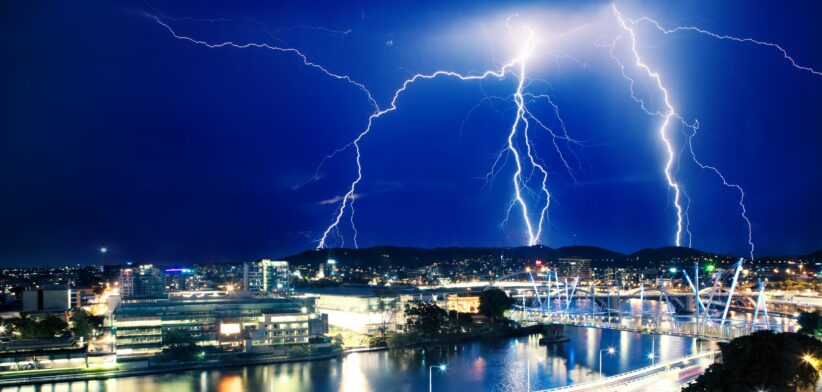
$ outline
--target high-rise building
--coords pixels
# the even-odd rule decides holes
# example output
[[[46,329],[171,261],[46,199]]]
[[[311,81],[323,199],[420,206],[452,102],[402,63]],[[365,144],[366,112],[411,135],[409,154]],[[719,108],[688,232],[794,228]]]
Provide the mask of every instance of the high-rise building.
[[[560,277],[568,278],[569,280],[573,278],[578,277],[583,280],[589,280],[592,278],[591,259],[577,258],[560,258],[558,260],[557,267]]]
[[[331,278],[336,277],[338,273],[338,269],[336,260],[332,259],[328,259],[326,263],[320,263],[318,267],[317,276],[318,279]]]
[[[46,312],[63,312],[69,310],[71,306],[71,291],[68,286],[62,285],[57,285],[53,286],[45,286],[41,288],[25,290],[22,296],[23,308],[23,312],[29,313]]]
[[[188,268],[165,268],[165,286],[167,290],[174,291],[195,290],[195,270]]]
[[[158,296],[163,295],[164,291],[165,281],[164,275],[162,270],[150,264],[146,264],[135,267],[129,267],[120,269],[119,284],[121,297],[141,297]]]
[[[283,293],[288,292],[291,288],[291,276],[287,261],[275,261],[267,259],[263,259],[255,262],[248,262],[244,263],[243,286],[244,291],[252,293]]]

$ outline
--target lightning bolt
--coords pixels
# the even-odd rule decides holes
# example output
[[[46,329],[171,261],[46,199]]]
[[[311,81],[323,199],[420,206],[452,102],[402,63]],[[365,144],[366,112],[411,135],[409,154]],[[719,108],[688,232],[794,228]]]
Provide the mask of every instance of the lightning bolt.
[[[663,94],[665,111],[652,111],[647,107],[645,102],[634,93],[634,80],[627,75],[624,65],[614,53],[617,43],[625,37],[620,35],[613,42],[609,54],[619,65],[623,77],[629,81],[632,98],[639,103],[644,111],[649,114],[663,117],[657,132],[667,154],[667,158],[663,169],[668,187],[674,191],[674,204],[677,220],[675,238],[675,246],[681,246],[684,216],[685,212],[681,202],[682,194],[682,186],[677,182],[672,173],[672,169],[676,154],[668,134],[668,130],[672,121],[677,120],[684,122],[677,113],[669,97],[669,93],[662,81],[660,74],[652,70],[648,65],[644,63],[637,49],[637,41],[635,33],[628,20],[624,19],[616,6],[612,6],[612,10],[618,21],[621,28],[628,36],[632,55],[636,66],[644,71],[654,82],[657,88]]]
[[[512,208],[518,205],[522,214],[528,245],[536,245],[540,240],[550,204],[551,196],[547,186],[548,170],[537,154],[530,134],[532,121],[548,133],[562,163],[574,179],[572,170],[558,142],[579,143],[570,137],[563,120],[560,116],[558,107],[547,94],[535,94],[527,92],[527,64],[538,43],[532,30],[526,27],[527,36],[520,46],[518,54],[497,68],[480,73],[465,74],[447,70],[415,74],[405,80],[393,94],[389,103],[385,108],[381,108],[367,87],[349,76],[336,73],[323,66],[312,61],[298,49],[264,43],[236,43],[232,41],[210,42],[177,33],[167,22],[176,20],[157,12],[161,16],[147,15],[164,28],[176,39],[203,46],[210,49],[224,48],[247,49],[255,48],[295,55],[307,66],[315,69],[332,78],[347,82],[362,91],[374,110],[369,116],[365,126],[352,141],[327,155],[322,159],[314,174],[306,183],[318,179],[320,171],[326,162],[346,150],[353,149],[355,156],[356,175],[339,201],[331,222],[317,242],[317,248],[327,248],[330,237],[335,236],[342,242],[339,227],[347,211],[353,232],[353,245],[357,247],[357,230],[354,221],[354,203],[358,195],[356,191],[363,178],[363,160],[361,142],[373,129],[377,120],[386,115],[397,110],[399,98],[416,82],[444,77],[450,77],[465,81],[472,81],[490,78],[503,79],[510,74],[516,78],[516,88],[510,97],[517,108],[512,125],[507,133],[506,146],[500,152],[492,168],[492,175],[504,155],[510,155],[515,164],[515,169],[512,175],[513,197],[506,215],[506,221]],[[531,101],[544,100],[550,104],[559,123],[561,133],[556,132],[541,120],[526,106],[526,97]],[[529,203],[525,198],[526,193],[537,198],[537,213],[529,212]],[[529,185],[536,174],[540,189],[532,191]],[[510,25],[512,16],[505,21],[512,40],[516,41]]]
[[[743,188],[739,185],[727,181],[725,176],[715,167],[710,165],[704,164],[698,159],[693,146],[692,140],[696,135],[699,128],[698,123],[693,127],[689,127],[693,132],[687,136],[687,145],[692,159],[701,169],[713,172],[722,182],[725,187],[735,189],[739,195],[738,204],[741,210],[741,216],[747,224],[747,239],[749,247],[749,254],[752,261],[754,258],[755,245],[752,236],[752,224],[747,215],[747,209],[745,203],[745,193]]]
[[[512,179],[516,203],[521,207],[523,220],[525,224],[528,237],[528,244],[533,245],[537,243],[541,235],[545,216],[549,205],[550,194],[547,189],[547,170],[539,163],[535,153],[531,149],[531,143],[528,138],[526,113],[523,93],[526,77],[526,63],[535,46],[533,32],[529,29],[529,35],[519,54],[496,70],[486,71],[480,74],[466,75],[453,71],[441,70],[426,74],[416,74],[404,81],[399,89],[395,91],[387,108],[377,110],[369,117],[365,128],[350,145],[355,149],[356,158],[357,176],[352,182],[342,200],[332,222],[326,229],[318,242],[317,248],[326,248],[329,234],[338,227],[348,208],[351,212],[350,220],[353,226],[353,203],[357,185],[362,181],[362,157],[360,146],[362,139],[372,130],[375,120],[398,109],[398,101],[402,94],[407,91],[409,87],[419,80],[428,80],[440,77],[453,77],[464,81],[479,80],[491,77],[502,79],[509,72],[516,73],[511,70],[518,66],[519,70],[516,91],[513,95],[517,108],[516,116],[507,140],[507,151],[513,155],[516,166]],[[528,204],[522,196],[522,191],[524,187],[522,154],[517,147],[515,140],[521,123],[525,124],[526,151],[525,155],[532,166],[542,174],[541,190],[546,196],[546,201],[540,211],[539,219],[535,230],[528,208]]]
[[[647,22],[666,35],[672,34],[683,31],[688,32],[692,32],[700,34],[720,40],[724,40],[751,44],[766,47],[777,50],[794,68],[811,73],[818,76],[822,76],[822,72],[818,71],[811,67],[800,65],[781,45],[771,42],[763,41],[751,38],[734,36],[715,33],[707,30],[692,26],[680,26],[669,29],[664,27],[656,21],[648,17],[642,17],[636,20],[625,19],[632,25],[642,22]]]
[[[624,18],[616,7],[612,5],[612,9],[622,29],[629,36],[631,50],[637,66],[645,71],[656,83],[658,89],[663,94],[666,110],[662,112],[649,110],[644,101],[636,96],[634,92],[634,80],[626,74],[624,65],[613,53],[616,43],[624,37],[619,36],[612,42],[610,55],[619,64],[623,77],[629,81],[632,98],[639,103],[643,110],[649,114],[663,117],[663,121],[659,129],[659,133],[668,153],[668,159],[665,166],[665,174],[669,185],[675,192],[674,202],[677,212],[677,220],[676,245],[680,246],[683,227],[683,215],[687,226],[691,223],[687,215],[690,207],[690,198],[681,186],[674,180],[671,169],[675,154],[667,135],[670,124],[673,120],[679,121],[683,127],[688,130],[683,150],[687,147],[690,158],[699,168],[712,172],[721,180],[723,186],[735,190],[738,194],[738,205],[741,211],[740,215],[747,227],[747,241],[749,248],[749,256],[753,261],[755,249],[752,226],[745,203],[746,192],[740,185],[728,181],[725,175],[715,166],[703,163],[698,157],[694,148],[693,141],[699,129],[699,122],[687,123],[675,110],[669,98],[668,91],[663,84],[659,73],[653,71],[642,60],[636,48],[636,35],[632,27],[643,22],[651,24],[654,28],[666,35],[682,32],[693,32],[717,39],[757,45],[777,50],[792,67],[822,77],[822,72],[800,64],[779,44],[750,38],[719,34],[693,26],[680,26],[672,28],[666,28],[656,21],[644,16],[635,20]],[[685,198],[688,202],[684,212],[680,203],[681,196]],[[691,234],[686,225],[690,247]]]
[[[635,20],[624,18],[618,9],[612,5],[612,10],[618,21],[621,28],[629,37],[631,50],[637,67],[644,70],[646,74],[654,80],[659,91],[664,95],[665,111],[653,111],[647,108],[645,101],[634,94],[634,80],[626,74],[625,67],[613,52],[617,43],[625,36],[619,35],[611,45],[610,56],[619,64],[622,76],[630,82],[631,96],[647,114],[664,117],[659,129],[660,137],[669,155],[664,169],[668,185],[675,191],[674,204],[677,211],[677,220],[676,245],[680,247],[684,218],[690,247],[691,234],[687,227],[691,223],[687,215],[690,207],[690,198],[679,183],[677,183],[671,171],[675,154],[668,136],[668,129],[672,121],[679,121],[683,127],[688,130],[683,151],[687,147],[690,158],[700,169],[712,172],[721,180],[723,186],[734,190],[739,194],[738,203],[741,217],[747,226],[747,240],[750,258],[754,260],[755,245],[753,241],[752,226],[745,203],[746,191],[739,185],[728,181],[725,175],[715,166],[703,163],[697,156],[693,143],[700,126],[698,120],[688,124],[676,111],[669,98],[668,90],[663,84],[660,75],[643,62],[637,50],[637,41],[633,26],[642,22],[648,23],[665,35],[681,32],[693,32],[717,39],[768,47],[777,50],[794,68],[822,77],[822,73],[810,67],[799,64],[783,47],[775,43],[748,38],[719,34],[693,26],[683,26],[672,28],[666,28],[651,18],[643,17]],[[680,201],[683,196],[688,201],[687,206],[684,211]]]
[[[613,10],[623,29],[630,31],[635,57],[639,60],[635,47],[635,36],[632,29],[628,27],[644,22],[650,24],[665,35],[669,35],[681,32],[691,32],[707,36],[715,39],[756,45],[776,50],[788,61],[793,68],[822,77],[822,73],[811,67],[799,64],[780,44],[747,37],[741,37],[717,33],[694,26],[679,26],[672,28],[666,28],[656,21],[646,16],[634,20],[623,18],[614,5]],[[754,260],[755,245],[753,241],[752,226],[745,203],[746,192],[740,185],[729,182],[724,174],[716,167],[702,162],[698,157],[694,149],[693,142],[699,128],[698,120],[691,124],[684,122],[682,118],[677,115],[683,126],[691,131],[686,136],[686,144],[692,161],[700,168],[714,173],[721,181],[724,186],[735,190],[739,194],[738,205],[741,211],[740,215],[747,225],[747,238],[750,258]],[[664,91],[666,103],[668,103],[667,91]],[[647,110],[642,101],[643,109]],[[690,207],[690,199],[685,195],[689,202]],[[623,66],[623,77],[625,75]]]

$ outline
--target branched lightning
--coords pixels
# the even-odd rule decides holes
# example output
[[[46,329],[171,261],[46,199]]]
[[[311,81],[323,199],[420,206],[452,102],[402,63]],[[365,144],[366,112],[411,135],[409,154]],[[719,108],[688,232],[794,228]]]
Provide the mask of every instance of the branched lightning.
[[[298,187],[319,179],[323,166],[339,154],[353,150],[356,173],[342,195],[328,201],[337,204],[329,224],[317,241],[317,248],[326,248],[330,242],[343,243],[340,226],[346,215],[352,230],[354,247],[358,246],[358,232],[355,223],[354,203],[361,195],[356,191],[363,180],[363,159],[362,142],[375,126],[378,119],[397,110],[399,99],[417,82],[445,77],[468,81],[491,79],[503,80],[510,76],[517,82],[507,97],[487,96],[471,110],[468,115],[485,102],[494,99],[513,102],[514,118],[506,133],[505,141],[485,178],[487,184],[494,180],[499,170],[510,163],[515,164],[510,179],[512,194],[502,225],[506,223],[515,207],[520,211],[528,246],[540,243],[552,196],[548,189],[549,166],[538,156],[532,126],[548,135],[560,162],[573,180],[577,181],[563,146],[574,155],[569,145],[581,143],[570,137],[558,107],[549,94],[531,92],[530,84],[540,79],[528,79],[529,60],[533,58],[538,42],[533,31],[526,27],[527,36],[518,40],[512,32],[509,18],[505,23],[512,41],[519,43],[518,53],[506,62],[483,72],[462,73],[449,70],[412,74],[392,93],[386,106],[380,105],[366,86],[347,75],[335,72],[311,60],[300,50],[287,45],[266,27],[265,31],[283,45],[256,42],[240,43],[229,41],[212,42],[177,33],[171,26],[176,20],[229,22],[236,18],[218,19],[169,18],[155,9],[159,16],[147,15],[177,39],[208,48],[262,49],[297,56],[303,64],[332,78],[351,84],[364,94],[373,110],[354,139],[328,154],[321,160],[312,177]],[[754,253],[752,226],[745,203],[745,192],[741,186],[732,182],[716,167],[698,158],[693,143],[699,129],[698,121],[689,122],[678,112],[660,73],[645,62],[638,49],[637,24],[645,22],[666,35],[682,32],[691,32],[717,39],[757,45],[777,50],[796,69],[822,76],[822,72],[800,64],[780,45],[756,39],[719,34],[692,26],[667,28],[647,16],[633,20],[623,16],[615,5],[612,10],[621,32],[612,42],[598,44],[610,48],[609,55],[618,65],[622,76],[629,84],[631,98],[648,114],[660,119],[656,133],[665,152],[665,159],[662,171],[672,195],[676,216],[675,245],[680,246],[685,242],[690,248],[692,241],[689,215],[691,200],[678,178],[681,156],[686,153],[699,168],[714,173],[724,185],[739,194],[738,204],[747,227],[751,259]],[[636,93],[634,79],[625,64],[642,71],[662,98],[662,105],[655,105]],[[541,120],[531,103],[544,102],[550,105],[555,122]],[[671,130],[677,122],[686,130],[682,146]],[[631,60],[623,62],[616,52],[619,43],[625,43]],[[310,26],[296,26],[344,36],[350,32]]]
[[[522,93],[525,79],[525,65],[535,46],[533,34],[529,29],[529,36],[519,55],[502,65],[499,69],[486,71],[480,74],[467,75],[452,71],[442,70],[427,74],[416,74],[404,81],[399,89],[395,91],[387,108],[377,110],[369,117],[365,128],[350,145],[354,147],[356,157],[357,175],[349,187],[347,192],[343,197],[332,222],[327,228],[318,242],[318,248],[326,247],[329,233],[339,225],[348,208],[353,216],[353,210],[352,206],[357,185],[362,181],[362,157],[360,147],[361,140],[372,130],[375,120],[398,109],[397,102],[400,97],[411,85],[420,80],[428,80],[443,76],[452,77],[465,81],[486,79],[490,77],[501,78],[518,66],[519,70],[517,88],[513,96],[518,109],[514,122],[508,136],[508,146],[507,151],[513,155],[517,168],[512,178],[514,189],[515,199],[521,208],[530,246],[536,244],[542,232],[544,218],[549,203],[547,199],[542,207],[536,230],[528,210],[528,205],[522,195],[522,189],[526,186],[522,176],[523,168],[521,153],[517,148],[515,140],[521,121],[525,124],[527,134],[527,119],[525,119],[524,98]],[[526,134],[527,157],[532,166],[543,174],[541,189],[548,199],[550,196],[546,187],[547,172],[530,147],[530,143]]]
[[[637,67],[643,70],[655,82],[658,89],[663,94],[665,111],[651,111],[643,99],[637,97],[634,91],[634,80],[627,75],[624,65],[614,53],[615,45],[625,37],[621,34],[611,43],[609,54],[618,64],[623,77],[629,81],[631,96],[646,113],[664,118],[658,132],[668,154],[664,170],[668,184],[674,191],[674,204],[677,211],[677,220],[676,245],[680,246],[684,221],[690,247],[692,238],[689,228],[690,222],[688,211],[690,207],[690,198],[682,187],[676,180],[672,172],[672,166],[676,155],[668,135],[668,129],[674,120],[679,121],[684,128],[689,130],[680,154],[687,148],[691,159],[699,168],[714,173],[721,181],[723,185],[736,191],[739,195],[738,204],[741,212],[740,214],[747,227],[747,242],[749,246],[749,255],[753,260],[755,248],[752,232],[752,226],[745,203],[745,191],[740,185],[729,182],[724,174],[715,166],[703,163],[696,154],[693,142],[699,128],[699,122],[688,123],[676,111],[670,100],[667,88],[663,85],[660,75],[643,62],[637,50],[637,40],[633,26],[642,22],[648,23],[665,35],[681,32],[694,32],[717,39],[758,45],[775,49],[795,68],[822,77],[822,73],[810,67],[801,65],[780,45],[751,38],[739,37],[714,33],[710,31],[691,26],[667,28],[649,17],[642,17],[635,20],[624,18],[616,6],[611,6],[622,30],[628,35],[631,51]],[[683,209],[681,202],[682,197],[687,201],[687,206]]]
[[[750,256],[753,261],[755,248],[752,236],[752,224],[747,215],[747,211],[745,203],[745,193],[743,188],[739,185],[727,181],[725,176],[715,167],[710,165],[704,164],[698,159],[693,146],[692,140],[696,135],[699,128],[698,123],[693,127],[688,127],[694,132],[687,136],[687,145],[692,159],[701,169],[713,172],[722,182],[725,187],[736,189],[739,195],[738,204],[741,210],[741,216],[746,223],[748,231],[747,232],[747,239],[750,251]]]
[[[312,61],[298,49],[262,43],[236,43],[232,41],[210,42],[177,33],[166,21],[174,21],[158,12],[160,16],[148,15],[156,22],[169,31],[174,38],[213,49],[228,47],[239,49],[255,48],[296,55],[305,65],[316,69],[333,78],[343,80],[355,86],[365,94],[374,111],[368,118],[364,129],[350,142],[325,156],[312,176],[306,183],[318,179],[323,166],[328,160],[349,149],[353,149],[355,155],[356,175],[343,196],[339,197],[339,203],[332,220],[319,239],[317,248],[328,247],[329,238],[333,235],[342,243],[339,226],[347,211],[353,232],[353,244],[357,246],[357,230],[354,221],[354,203],[357,197],[357,187],[363,179],[363,172],[361,142],[372,130],[377,119],[398,109],[398,100],[415,82],[443,77],[453,77],[464,81],[479,80],[490,78],[503,79],[510,73],[517,79],[516,88],[511,97],[516,106],[516,112],[513,123],[507,135],[506,146],[500,152],[492,168],[491,177],[500,162],[504,164],[503,155],[512,157],[516,168],[511,178],[514,195],[508,211],[516,205],[520,207],[529,245],[536,245],[541,237],[550,202],[551,195],[547,188],[548,172],[544,163],[537,155],[529,131],[531,120],[550,134],[555,149],[569,173],[573,176],[571,168],[559,145],[558,139],[569,143],[578,143],[568,133],[557,106],[548,95],[526,93],[527,61],[533,54],[536,44],[533,30],[527,29],[528,35],[516,56],[498,68],[480,73],[467,74],[446,70],[441,70],[425,74],[415,74],[406,79],[393,94],[387,107],[381,108],[367,87],[349,76],[332,72],[327,68]],[[546,100],[552,107],[563,133],[558,134],[537,117],[526,105],[526,97],[532,100]],[[540,200],[538,214],[531,214],[524,192]],[[529,182],[536,173],[539,179],[539,192],[533,192],[529,187]],[[505,24],[513,40],[509,23],[510,17]],[[530,165],[530,173],[526,176],[525,167]],[[524,144],[524,152],[519,147],[520,143]],[[342,31],[333,33],[348,34]]]
[[[657,29],[666,35],[683,31],[688,32],[693,32],[708,36],[716,39],[732,41],[742,43],[747,43],[771,48],[777,50],[794,68],[814,74],[818,76],[822,76],[822,72],[818,71],[811,67],[800,65],[781,45],[771,42],[763,41],[751,38],[719,34],[693,26],[680,26],[669,29],[664,27],[656,21],[648,17],[642,17],[636,20],[625,19],[632,25],[642,22],[646,22],[651,24]]]
[[[662,120],[657,132],[666,151],[667,157],[664,167],[664,173],[668,186],[674,191],[674,206],[676,210],[676,225],[675,242],[676,246],[681,246],[683,228],[684,210],[681,203],[682,193],[682,187],[673,176],[672,169],[675,158],[675,151],[668,134],[668,130],[672,120],[682,120],[671,103],[668,90],[664,85],[658,72],[653,71],[648,65],[644,63],[637,49],[637,41],[635,33],[628,20],[623,18],[617,7],[611,6],[622,30],[627,34],[630,48],[636,67],[641,69],[651,78],[662,95],[665,109],[661,111],[651,111],[643,100],[634,94],[634,80],[627,75],[624,65],[614,53],[615,45],[625,37],[621,35],[613,41],[610,53],[611,57],[619,64],[623,77],[629,81],[632,98],[640,104],[643,110],[652,115],[661,116]]]

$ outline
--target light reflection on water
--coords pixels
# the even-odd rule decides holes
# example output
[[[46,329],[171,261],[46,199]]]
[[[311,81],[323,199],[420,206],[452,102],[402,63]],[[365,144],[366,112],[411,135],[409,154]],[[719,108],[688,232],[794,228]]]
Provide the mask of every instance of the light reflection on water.
[[[532,388],[546,388],[582,382],[598,378],[599,348],[615,347],[618,352],[613,355],[603,354],[603,374],[612,375],[649,365],[653,339],[657,362],[673,359],[696,352],[698,344],[694,338],[637,334],[630,332],[579,327],[565,327],[565,334],[570,338],[569,342],[549,347],[538,345],[539,334],[518,338],[483,341],[443,346],[427,350],[415,349],[352,354],[337,360],[267,365],[185,372],[97,381],[62,383],[38,386],[2,389],[2,391],[41,391],[92,392],[138,391],[201,392],[208,391],[225,392],[238,390],[292,392],[317,391],[398,392],[427,390],[428,385],[428,366],[447,363],[448,371],[433,370],[433,385],[435,391],[525,391],[527,368],[529,362]]]

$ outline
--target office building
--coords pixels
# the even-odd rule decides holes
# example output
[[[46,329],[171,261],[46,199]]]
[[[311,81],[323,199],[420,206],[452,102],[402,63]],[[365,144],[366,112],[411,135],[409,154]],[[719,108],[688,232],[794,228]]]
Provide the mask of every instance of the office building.
[[[167,268],[164,270],[165,280],[165,287],[167,291],[178,291],[195,290],[195,277],[194,270],[189,268]]]
[[[290,291],[291,285],[291,275],[289,269],[288,261],[276,261],[265,259],[255,262],[250,262],[244,263],[243,280],[243,291],[251,293],[286,293]]]
[[[312,338],[322,340],[323,334],[327,332],[327,320],[323,315],[314,313],[313,299],[298,300],[281,298],[263,298],[248,296],[204,297],[183,297],[173,296],[167,300],[123,304],[112,314],[118,356],[145,356],[159,354],[163,348],[163,336],[172,330],[188,336],[198,345],[212,347],[227,351],[282,352],[291,345],[308,344]]]
[[[334,326],[364,334],[376,334],[384,331],[395,331],[399,329],[398,320],[402,319],[402,310],[399,295],[376,295],[371,288],[351,287],[336,287],[334,288],[320,288],[308,290],[306,294],[315,297],[317,311],[328,315],[328,324]]]
[[[328,259],[326,263],[319,264],[317,274],[317,279],[322,279],[326,278],[329,279],[337,277],[338,273],[338,268],[336,260],[332,259]]]
[[[570,280],[577,277],[584,281],[590,280],[592,278],[591,259],[577,258],[558,258],[557,268],[560,278],[566,278]]]
[[[120,269],[119,282],[119,286],[121,297],[125,298],[132,297],[147,297],[160,296],[164,294],[165,280],[163,271],[150,264],[147,264],[136,267],[128,267]]]
[[[24,313],[60,313],[68,311],[71,307],[71,291],[68,286],[62,285],[56,285],[54,286],[45,286],[41,288],[29,289],[23,292],[22,299],[23,305],[22,309]]]

